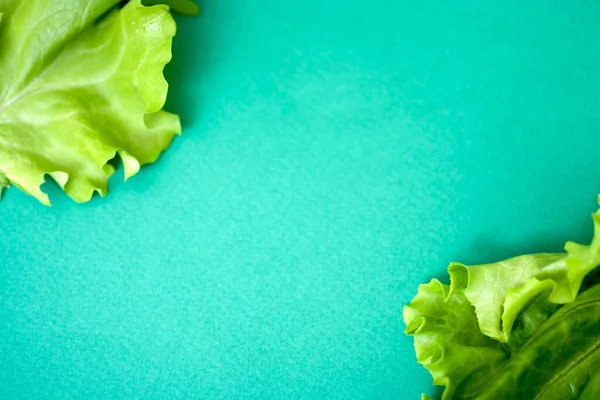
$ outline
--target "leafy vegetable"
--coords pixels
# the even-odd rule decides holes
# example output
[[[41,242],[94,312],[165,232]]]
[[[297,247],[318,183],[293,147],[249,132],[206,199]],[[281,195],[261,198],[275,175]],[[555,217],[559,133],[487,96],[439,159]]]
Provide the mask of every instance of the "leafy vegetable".
[[[581,294],[575,301],[559,309],[549,320],[533,333],[532,337],[517,351],[513,351],[509,359],[478,395],[477,399],[527,399],[546,398],[563,399],[578,398],[589,384],[590,388],[597,384],[595,373],[600,367],[600,327],[600,286],[595,286]]]
[[[0,0],[0,137],[0,190],[12,184],[48,205],[49,198],[40,188],[46,174],[51,176],[71,198],[79,202],[88,201],[95,191],[104,196],[107,192],[107,182],[114,169],[108,162],[117,155],[123,160],[126,179],[137,173],[141,165],[154,161],[181,130],[179,117],[163,110],[168,86],[161,72],[171,57],[171,42],[177,28],[166,4],[146,7],[138,0],[133,0],[120,9],[118,0]],[[191,2],[172,1],[172,5],[183,11],[191,11]]]
[[[142,4],[147,5],[165,4],[169,6],[173,10],[180,13],[192,15],[197,15],[199,12],[199,8],[193,1],[189,0],[144,0]]]
[[[414,336],[417,359],[432,373],[434,384],[445,386],[442,400],[459,399],[596,399],[600,391],[600,284],[590,273],[600,264],[600,211],[593,215],[595,231],[592,243],[588,246],[566,243],[567,254],[546,254],[528,255],[493,264],[469,267],[454,263],[449,266],[451,281],[449,286],[435,280],[419,287],[418,294],[404,310],[407,333]],[[586,289],[580,293],[583,284]]]
[[[433,377],[434,384],[446,386],[443,399],[459,398],[467,390],[472,388],[476,390],[486,383],[486,379],[494,370],[494,366],[508,358],[508,354],[501,342],[495,341],[480,332],[474,310],[463,293],[459,292],[450,294],[450,287],[436,280],[430,282],[420,286],[418,295],[409,306],[404,309],[404,316],[407,327],[407,333],[414,335],[417,360],[429,370]]]

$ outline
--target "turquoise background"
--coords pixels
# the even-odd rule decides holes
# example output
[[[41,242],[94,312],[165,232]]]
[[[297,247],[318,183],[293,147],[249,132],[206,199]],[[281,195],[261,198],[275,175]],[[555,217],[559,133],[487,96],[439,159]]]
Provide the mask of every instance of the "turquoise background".
[[[600,191],[600,4],[592,1],[442,1],[283,1],[204,0],[201,18],[181,18],[168,77],[172,84],[168,108],[181,113],[186,129],[162,158],[127,183],[115,176],[109,197],[78,206],[47,183],[55,207],[47,209],[13,187],[0,205],[0,398],[5,399],[416,399],[422,391],[434,393],[428,373],[416,364],[411,340],[402,334],[401,308],[415,293],[418,284],[444,274],[447,262],[483,263],[527,252],[560,250],[566,239],[589,241],[596,196]]]

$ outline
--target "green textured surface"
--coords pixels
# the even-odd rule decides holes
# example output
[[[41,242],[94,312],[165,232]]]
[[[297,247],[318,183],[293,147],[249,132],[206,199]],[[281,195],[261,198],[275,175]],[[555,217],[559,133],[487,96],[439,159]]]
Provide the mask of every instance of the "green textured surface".
[[[600,4],[593,2],[507,1],[500,5],[477,1],[264,1],[204,0],[200,19],[179,18],[180,28],[168,74],[172,84],[170,108],[182,112],[185,133],[159,161],[125,184],[114,177],[110,197],[78,206],[47,184],[55,207],[48,209],[12,188],[0,204],[0,399],[174,398],[261,399],[416,399],[421,391],[431,391],[429,375],[415,363],[411,340],[402,335],[401,309],[422,282],[444,274],[447,262],[485,263],[525,252],[560,250],[565,239],[588,240],[591,234],[590,218],[600,186]]]

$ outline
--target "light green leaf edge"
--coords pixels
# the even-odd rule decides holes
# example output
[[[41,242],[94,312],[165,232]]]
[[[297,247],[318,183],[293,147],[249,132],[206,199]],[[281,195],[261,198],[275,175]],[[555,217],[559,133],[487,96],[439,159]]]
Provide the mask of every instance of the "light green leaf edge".
[[[486,385],[479,385],[482,389],[471,397],[478,400],[517,399],[545,400],[552,399],[584,399],[597,390],[598,373],[600,366],[600,353],[598,349],[600,342],[600,285],[594,285],[577,295],[575,300],[559,308],[542,324],[532,332],[530,338],[512,351],[509,358],[499,366],[499,372],[488,376]]]
[[[113,117],[114,129],[129,127],[129,131],[122,137],[115,137],[115,133],[92,129],[84,133],[95,138],[84,146],[86,153],[76,154],[79,159],[84,159],[86,168],[63,170],[66,163],[61,160],[49,160],[42,148],[31,159],[10,148],[5,150],[4,159],[11,158],[5,154],[12,151],[15,155],[8,164],[0,162],[0,196],[3,189],[13,185],[36,198],[45,205],[51,205],[48,196],[41,189],[45,175],[51,176],[67,194],[77,202],[87,202],[95,191],[104,197],[108,191],[108,178],[114,173],[114,169],[108,162],[117,155],[123,160],[126,179],[136,174],[141,165],[152,162],[167,148],[174,135],[182,133],[178,116],[161,110],[165,103],[168,86],[162,73],[164,66],[171,60],[171,43],[176,31],[175,23],[165,5],[146,7],[141,4],[141,0],[133,0],[120,10],[114,10],[97,24],[92,23],[76,37],[68,42],[45,72],[50,77],[58,75],[62,71],[56,71],[61,64],[70,64],[77,68],[77,63],[73,64],[77,52],[86,52],[89,47],[100,52],[107,46],[88,46],[85,41],[97,41],[103,34],[107,40],[119,35],[123,44],[114,72],[119,74],[119,81],[132,82],[121,90],[114,90],[115,82],[111,82],[112,87],[106,88],[102,82],[96,83],[100,96],[107,96],[106,104],[114,103]],[[80,135],[70,138],[80,145],[86,142],[86,138]],[[115,108],[124,105],[129,108],[122,112]],[[121,27],[121,31],[115,33],[115,27]],[[125,63],[129,63],[128,68],[123,68]],[[37,104],[48,104],[38,100]],[[5,124],[0,129],[7,129]]]
[[[507,360],[508,355],[501,343],[483,335],[479,329],[474,309],[461,291],[450,294],[450,287],[433,278],[429,283],[420,285],[417,296],[403,311],[406,324],[406,333],[413,336],[417,360],[421,364],[431,373],[434,385],[443,386],[442,400],[452,400],[456,392],[461,392],[460,386],[468,379],[475,391],[478,387],[475,381],[477,376],[488,376],[496,371],[487,369]]]
[[[566,254],[542,254],[521,256],[503,262],[470,267],[455,263],[449,265],[450,285],[443,284],[436,279],[427,284],[420,285],[416,296],[403,310],[407,334],[413,336],[417,359],[432,375],[434,384],[445,387],[441,400],[451,400],[457,388],[465,378],[484,368],[494,368],[494,364],[499,364],[509,351],[505,344],[509,340],[516,318],[536,297],[548,292],[550,301],[557,304],[567,304],[575,299],[586,275],[600,265],[600,210],[592,215],[594,223],[594,236],[590,245],[582,245],[569,242],[565,245]],[[472,385],[478,387],[478,378],[470,379]],[[482,337],[491,340],[486,342]]]
[[[578,294],[585,276],[600,264],[600,210],[592,215],[594,226],[594,235],[590,245],[581,245],[569,241],[565,246],[566,254],[549,254],[527,255],[492,264],[468,267],[462,264],[454,263],[448,267],[451,279],[451,292],[462,291],[475,308],[481,331],[488,336],[504,342],[509,342],[515,320],[519,314],[531,301],[542,293],[549,292],[549,299],[552,303],[565,304],[573,301]]]

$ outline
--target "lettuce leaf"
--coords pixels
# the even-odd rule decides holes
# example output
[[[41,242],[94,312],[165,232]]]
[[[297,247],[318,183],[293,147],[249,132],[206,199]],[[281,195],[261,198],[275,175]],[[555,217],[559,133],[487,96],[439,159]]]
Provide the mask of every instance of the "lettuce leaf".
[[[159,4],[165,4],[169,6],[173,11],[189,15],[197,15],[199,12],[199,8],[197,4],[190,0],[145,0],[141,3],[148,6]]]
[[[565,245],[567,255],[553,254],[528,255],[493,264],[469,267],[456,263],[450,264],[449,271],[453,283],[452,291],[461,290],[476,309],[481,331],[492,338],[503,341],[509,341],[514,321],[527,305],[542,293],[550,291],[549,298],[552,303],[563,304],[574,300],[586,275],[600,264],[600,210],[593,215],[595,233],[591,244],[587,246],[570,242]]]
[[[579,398],[579,400],[596,400],[600,398],[600,369],[593,374],[593,375]]]
[[[436,280],[419,287],[418,294],[404,310],[406,333],[414,336],[417,359],[432,373],[434,384],[445,386],[442,399],[521,399],[526,398],[575,399],[587,393],[596,394],[600,383],[595,382],[600,376],[593,373],[600,368],[600,353],[595,354],[600,345],[600,314],[600,283],[590,280],[589,275],[600,263],[600,211],[593,215],[595,236],[589,246],[567,243],[566,254],[545,254],[527,255],[496,263],[469,267],[455,263],[449,265],[450,285],[445,285]],[[579,294],[587,276],[589,289]]]
[[[583,293],[573,302],[561,308],[543,325],[535,333],[518,351],[513,352],[510,358],[483,388],[476,398],[480,400],[513,399],[578,399],[587,389],[588,393],[596,391],[598,377],[597,372],[600,367],[600,287],[596,285]]]
[[[408,307],[404,307],[404,318],[407,326],[406,334],[413,335],[418,362],[425,366],[432,375],[434,384],[444,386],[443,400],[462,398],[471,390],[476,391],[487,383],[487,378],[496,372],[496,366],[509,358],[509,351],[503,344],[485,335],[480,331],[474,309],[462,292],[450,293],[450,287],[434,279],[430,283],[420,285],[418,294]]]
[[[50,205],[48,196],[39,188],[47,175],[53,178],[71,198],[79,202],[89,201],[94,191],[106,196],[108,179],[115,169],[107,162],[118,155],[123,161],[126,179],[135,174],[143,164],[153,162],[181,130],[179,117],[163,110],[168,86],[162,74],[165,65],[171,59],[171,42],[177,28],[166,5],[144,7],[139,0],[133,0],[120,10],[118,0],[0,0],[0,11],[3,15],[0,24],[0,188],[15,185],[45,204]]]
[[[471,304],[475,307],[481,332],[492,338],[503,341],[508,341],[512,324],[507,321],[513,321],[522,308],[511,304],[507,304],[509,295],[512,289],[520,286],[537,276],[550,265],[562,259],[564,255],[548,254],[535,254],[522,256],[504,261],[486,265],[481,265],[468,267],[457,263],[452,263],[448,268],[452,283],[451,292],[461,291]]]

